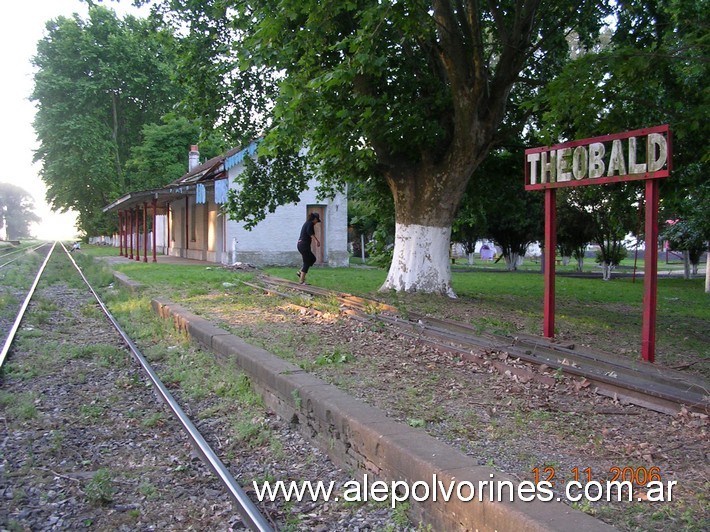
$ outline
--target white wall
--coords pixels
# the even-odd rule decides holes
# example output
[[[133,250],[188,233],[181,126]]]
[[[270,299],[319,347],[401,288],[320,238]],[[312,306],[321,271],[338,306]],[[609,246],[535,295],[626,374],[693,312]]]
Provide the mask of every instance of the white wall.
[[[178,198],[171,203],[170,238],[168,243],[168,220],[166,215],[160,215],[155,218],[156,240],[156,250],[167,255],[226,264],[239,262],[262,266],[267,265],[300,266],[302,259],[296,245],[301,228],[312,206],[322,209],[324,235],[322,239],[323,262],[332,267],[346,267],[349,263],[349,254],[347,248],[347,195],[340,193],[333,198],[318,200],[316,190],[317,182],[315,178],[310,180],[298,203],[279,206],[249,232],[244,228],[244,224],[229,220],[226,214],[221,213],[221,205],[215,204],[213,188],[207,190],[207,204],[194,205],[195,195],[189,197],[187,212],[185,198]],[[245,168],[242,162],[228,169],[229,188],[236,188],[235,179]],[[119,239],[115,237],[115,247],[120,245]],[[187,220],[190,227],[186,227]]]
[[[262,221],[255,226],[251,231],[247,231],[242,223],[231,221],[227,222],[227,246],[230,251],[227,255],[231,263],[239,262],[260,265],[297,265],[301,263],[301,257],[296,248],[299,233],[311,206],[325,207],[324,228],[326,232],[323,239],[324,251],[324,262],[333,267],[343,267],[348,265],[349,259],[347,248],[347,200],[345,194],[338,194],[332,199],[318,200],[316,191],[317,179],[311,179],[308,184],[309,188],[301,194],[299,203],[279,206]],[[243,163],[229,169],[230,188],[235,188],[234,179],[243,169]]]

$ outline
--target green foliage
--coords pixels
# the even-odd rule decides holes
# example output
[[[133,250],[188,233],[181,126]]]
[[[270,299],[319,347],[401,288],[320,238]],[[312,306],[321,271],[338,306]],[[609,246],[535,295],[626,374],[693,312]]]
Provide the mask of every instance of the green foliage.
[[[366,245],[366,250],[369,256],[368,263],[375,266],[386,268],[392,261],[394,245],[393,240],[394,235],[385,228],[378,228],[372,233],[371,238]]]
[[[370,245],[377,231],[377,239],[388,244],[393,243],[395,230],[395,222],[394,205],[392,201],[391,193],[382,182],[375,180],[366,180],[353,183],[348,187],[348,215],[349,239],[352,245],[353,256],[362,257],[362,243],[364,239],[367,254],[371,252]],[[377,260],[377,264],[388,265],[391,258],[391,249],[383,260]],[[376,249],[376,253],[380,254]]]
[[[470,184],[480,193],[480,203],[483,213],[482,218],[486,219],[486,230],[484,234],[502,248],[502,253],[510,269],[517,269],[516,258],[524,256],[528,245],[542,239],[544,217],[543,212],[543,194],[527,192],[520,184],[520,177],[523,173],[522,164],[522,157],[508,150],[501,149],[491,153]]]
[[[314,362],[315,366],[336,365],[344,364],[353,360],[353,355],[350,353],[339,348],[336,348],[331,351],[319,355]]]
[[[230,219],[245,221],[245,228],[249,229],[265,218],[268,213],[274,212],[279,205],[298,202],[300,194],[306,189],[310,177],[305,168],[305,160],[297,155],[286,153],[271,160],[261,157],[255,161],[249,157],[245,158],[245,170],[236,177],[237,189],[230,188],[224,208],[229,214]]]
[[[524,127],[524,115],[516,105],[568,59],[568,45],[563,35],[575,29],[583,43],[596,33],[607,11],[606,2],[565,0],[522,2],[499,9],[485,5],[451,2],[386,2],[367,0],[361,2],[264,0],[246,3],[198,2],[177,3],[164,0],[159,3],[164,22],[193,30],[181,42],[188,52],[181,67],[190,85],[210,96],[193,101],[194,108],[244,141],[244,135],[264,136],[258,152],[275,166],[272,174],[252,172],[244,188],[258,187],[257,201],[243,201],[235,197],[228,208],[235,218],[253,221],[280,202],[292,200],[286,190],[301,191],[303,176],[295,175],[290,163],[280,168],[275,160],[302,157],[301,165],[320,177],[324,193],[348,183],[371,181],[373,190],[390,189],[398,224],[450,227],[467,183],[492,146]],[[408,267],[425,271],[440,261],[435,259]],[[527,85],[510,97],[516,84]]]
[[[126,163],[126,190],[142,190],[161,187],[166,185],[187,172],[187,155],[191,145],[198,143],[201,158],[206,160],[218,155],[224,151],[224,144],[218,139],[205,137],[197,123],[189,121],[185,118],[178,118],[168,115],[162,119],[160,124],[155,123],[143,125],[143,143],[131,147],[131,157]]]
[[[701,228],[691,222],[683,220],[678,220],[673,223],[669,223],[663,231],[661,237],[669,241],[671,249],[687,251],[691,264],[698,264],[707,248],[708,243],[705,235],[701,232]]]
[[[568,190],[565,199],[569,205],[580,211],[584,211],[584,219],[590,222],[591,241],[599,247],[598,262],[608,265],[618,265],[627,254],[623,244],[627,234],[632,233],[638,234],[641,227],[641,212],[638,205],[641,200],[641,196],[638,183],[626,183],[622,182],[600,186],[585,186]]]
[[[535,105],[543,115],[542,126],[544,137],[550,143],[669,123],[673,136],[673,171],[671,177],[661,182],[661,202],[662,218],[687,220],[709,239],[710,225],[708,210],[707,176],[710,171],[710,151],[706,143],[709,136],[710,93],[707,89],[707,81],[710,77],[710,64],[707,60],[709,40],[706,22],[709,12],[705,0],[633,0],[617,4],[616,12],[616,31],[607,31],[595,47],[581,47],[577,59],[566,65],[556,78],[543,89]],[[704,203],[697,202],[704,197]]]
[[[670,219],[676,222],[668,225],[663,231],[662,237],[668,239],[674,249],[688,251],[690,262],[696,265],[701,261],[702,253],[710,247],[710,211],[707,207],[710,203],[710,182],[706,181],[691,188],[683,195],[676,195],[672,210],[668,209],[666,213],[674,217]]]
[[[88,501],[92,504],[97,505],[104,505],[109,503],[113,500],[114,490],[112,476],[110,470],[103,468],[96,471],[84,487],[84,492]]]
[[[557,242],[560,255],[564,257],[573,257],[578,260],[578,268],[580,272],[587,245],[593,241],[596,227],[594,216],[586,209],[574,203],[574,194],[568,188],[559,192],[557,198]]]
[[[28,393],[17,396],[4,393],[0,395],[0,406],[7,408],[8,414],[20,420],[27,420],[36,418],[39,415],[35,403],[38,399],[34,393]]]
[[[78,213],[78,225],[88,234],[104,234],[116,224],[114,216],[102,215],[102,208],[127,190],[128,184],[125,172],[131,149],[142,142],[143,125],[156,121],[174,105],[181,95],[172,73],[175,60],[175,48],[171,34],[159,30],[151,20],[141,20],[129,16],[121,21],[113,11],[100,6],[90,7],[88,19],[60,17],[46,23],[46,37],[39,41],[33,63],[37,69],[31,99],[36,102],[37,112],[34,125],[39,143],[34,159],[41,163],[41,176],[47,186],[47,198],[53,208],[62,211],[73,209]]]
[[[595,259],[597,263],[601,263],[613,266],[617,266],[629,255],[627,250],[620,241],[608,241],[600,250],[596,252],[596,257]]]
[[[470,254],[474,252],[476,244],[483,236],[487,234],[487,224],[485,206],[484,208],[485,198],[481,195],[471,191],[470,185],[463,199],[456,216],[452,225],[452,241],[457,242],[463,245],[466,252]]]

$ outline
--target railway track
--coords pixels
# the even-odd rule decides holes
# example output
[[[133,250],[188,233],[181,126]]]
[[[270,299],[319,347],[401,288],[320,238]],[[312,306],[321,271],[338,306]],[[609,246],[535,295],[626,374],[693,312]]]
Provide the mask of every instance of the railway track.
[[[125,329],[134,330],[128,320],[164,323],[145,305],[143,318],[135,318],[132,311],[113,316],[99,293],[119,307],[133,303],[133,296],[115,289],[87,257],[49,246],[25,255],[30,264],[19,260],[0,272],[0,279],[21,279],[3,301],[16,300],[17,320],[0,320],[0,336],[8,347],[0,373],[0,419],[6,430],[0,436],[0,530],[74,530],[89,527],[105,530],[132,529],[178,530],[363,529],[406,530],[401,517],[386,508],[309,499],[259,498],[256,486],[264,480],[306,480],[341,486],[352,478],[350,473],[337,467],[285,420],[264,408],[247,379],[230,368],[226,370],[211,355],[192,344],[182,345],[185,338],[175,331],[157,345],[152,336],[137,343]],[[102,278],[99,292],[88,280]],[[150,350],[150,356],[142,355],[137,344]],[[190,391],[195,381],[201,382],[199,392]],[[8,286],[0,283],[0,298]]]
[[[0,270],[19,260],[21,260],[26,253],[33,253],[43,248],[49,248],[51,244],[42,242],[44,243],[39,243],[23,244],[17,247],[7,248],[3,248],[0,252]]]
[[[155,393],[168,407],[179,427],[187,436],[193,450],[209,468],[219,481],[221,487],[228,495],[233,508],[240,516],[242,525],[252,530],[267,531],[272,530],[272,525],[249,498],[161,380],[136,345],[113,316],[67,250],[61,246],[100,308],[104,316],[119,335],[124,345],[138,363],[143,373],[149,380]],[[55,249],[56,243],[47,253],[5,339],[0,365],[3,371],[12,348],[16,343],[16,334]],[[6,461],[9,450],[3,453],[2,477],[0,486],[3,496],[0,501],[7,502],[9,493],[14,501],[18,496],[27,498],[26,504],[32,509],[31,495],[14,489],[12,479],[15,475],[9,471],[13,466]],[[0,512],[0,528],[19,526],[31,521],[32,512],[24,510],[21,504],[16,506],[9,504],[5,512]],[[39,470],[48,471],[55,477],[62,477],[79,483],[83,474],[75,472],[62,474],[52,468],[61,469],[61,464],[42,463]],[[46,517],[48,523],[69,529],[76,525],[71,516],[63,517],[58,511]],[[10,378],[3,378],[3,405],[12,403],[9,382],[18,370],[10,369]],[[99,475],[93,471],[84,486],[91,486]],[[223,526],[231,527],[233,520],[222,517]],[[44,405],[49,409],[62,410],[62,405]],[[8,434],[2,447],[9,446],[12,436]],[[58,426],[51,430],[63,433],[66,427]],[[97,517],[85,517],[85,525]],[[34,403],[43,404],[40,394]],[[109,492],[97,496],[108,498]],[[102,484],[107,489],[110,482],[106,481]],[[63,393],[78,393],[73,389]],[[169,452],[178,452],[168,448],[163,450]],[[116,521],[109,521],[114,527]],[[38,523],[29,527],[35,529]],[[86,515],[92,515],[88,509]],[[100,488],[93,486],[94,491]],[[88,487],[83,490],[87,494]]]
[[[481,333],[465,323],[439,319],[410,312],[404,318],[396,308],[377,301],[272,277],[261,276],[261,285],[253,285],[268,292],[290,297],[284,289],[304,292],[338,301],[342,311],[362,319],[374,319],[396,327],[439,349],[475,361],[481,358],[483,352],[503,352],[533,368],[552,369],[578,378],[578,386],[591,389],[601,394],[667,414],[675,414],[683,409],[710,414],[710,385],[700,378],[645,362],[629,360],[562,342],[520,334],[512,337]],[[513,371],[522,379],[551,379],[535,369],[493,362],[501,372]]]
[[[692,507],[689,519],[702,521],[704,511],[691,494],[702,492],[703,472],[695,473],[697,464],[705,464],[707,415],[694,412],[670,416],[593,394],[589,387],[576,390],[574,384],[583,380],[547,368],[545,372],[504,352],[485,348],[473,349],[437,341],[418,332],[387,326],[372,319],[372,314],[388,314],[387,307],[363,299],[361,312],[346,305],[326,290],[322,299],[312,286],[309,294],[292,292],[286,285],[280,283],[259,289],[290,296],[292,300],[255,296],[255,291],[235,289],[230,281],[197,299],[183,300],[180,293],[174,292],[176,314],[167,320],[183,330],[183,318],[192,324],[193,319],[202,324],[195,337],[213,346],[214,325],[251,343],[297,361],[296,380],[306,373],[337,384],[345,392],[383,410],[389,418],[417,427],[474,457],[478,464],[489,464],[520,479],[531,479],[530,467],[553,467],[562,482],[581,469],[593,471],[593,478],[607,479],[613,468],[660,471],[664,481],[676,481],[688,490],[670,505],[663,529],[676,529],[680,509]],[[625,523],[629,505],[601,505],[609,523]],[[226,364],[241,354],[229,350],[217,351]],[[635,522],[650,520],[655,506],[645,508]],[[525,381],[525,374],[554,381],[551,385]],[[300,410],[298,394],[290,393],[286,396]],[[340,319],[337,306],[357,319]],[[152,297],[157,291],[145,285],[146,297]],[[222,280],[233,280],[229,273],[218,272]],[[256,372],[251,372],[255,383],[264,382]],[[220,416],[210,423],[224,424]],[[405,314],[397,318],[411,320],[412,316]],[[435,342],[436,350],[424,342]],[[457,357],[444,353],[449,348]],[[312,513],[307,507],[300,515]],[[161,287],[160,294],[171,293]]]

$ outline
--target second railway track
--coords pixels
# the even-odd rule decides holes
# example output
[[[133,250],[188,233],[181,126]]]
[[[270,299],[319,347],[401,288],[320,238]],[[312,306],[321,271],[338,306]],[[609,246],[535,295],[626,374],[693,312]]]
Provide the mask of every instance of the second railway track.
[[[502,336],[481,333],[465,323],[441,319],[409,312],[406,317],[402,317],[396,308],[379,302],[307,285],[303,285],[285,280],[264,276],[262,280],[264,289],[278,292],[280,287],[303,291],[329,298],[335,298],[344,310],[387,323],[415,335],[441,350],[445,350],[475,360],[481,350],[504,351],[510,356],[537,367],[549,368],[580,378],[580,386],[591,387],[599,393],[664,413],[675,414],[685,408],[706,414],[710,414],[710,383],[695,376],[639,361],[635,361],[584,348],[578,348],[573,344],[526,335]],[[536,378],[536,373],[529,373],[523,378]],[[505,367],[502,371],[511,371],[511,367]]]

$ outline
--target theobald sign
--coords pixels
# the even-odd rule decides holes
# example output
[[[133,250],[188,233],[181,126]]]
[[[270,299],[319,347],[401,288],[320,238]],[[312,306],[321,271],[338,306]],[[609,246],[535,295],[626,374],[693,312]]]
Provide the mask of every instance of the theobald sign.
[[[532,148],[525,151],[525,189],[530,190],[597,184],[622,181],[643,180],[668,177],[671,170],[671,135],[668,125],[654,127],[569,142],[547,147]]]

